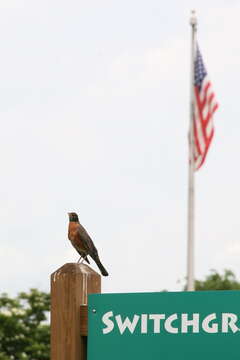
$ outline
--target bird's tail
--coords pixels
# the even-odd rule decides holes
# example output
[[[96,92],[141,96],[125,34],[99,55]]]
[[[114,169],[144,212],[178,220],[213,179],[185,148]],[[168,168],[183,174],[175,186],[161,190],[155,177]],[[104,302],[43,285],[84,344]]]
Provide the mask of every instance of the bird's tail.
[[[98,256],[96,256],[95,258],[94,256],[94,261],[95,261],[100,271],[103,276],[107,276],[109,275],[108,273],[102,264]]]

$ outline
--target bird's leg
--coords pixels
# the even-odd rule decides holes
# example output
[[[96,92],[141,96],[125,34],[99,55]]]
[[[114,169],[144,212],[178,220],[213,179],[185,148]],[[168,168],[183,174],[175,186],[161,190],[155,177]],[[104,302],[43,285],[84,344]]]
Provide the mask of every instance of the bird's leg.
[[[87,257],[87,253],[86,255],[82,257],[82,262],[84,262]]]
[[[82,258],[82,257],[81,255],[77,262],[78,263],[82,262],[80,261]]]

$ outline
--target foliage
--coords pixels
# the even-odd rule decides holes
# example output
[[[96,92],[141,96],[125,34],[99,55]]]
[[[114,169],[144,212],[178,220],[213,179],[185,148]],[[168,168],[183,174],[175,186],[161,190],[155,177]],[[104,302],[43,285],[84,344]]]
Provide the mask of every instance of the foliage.
[[[0,360],[45,360],[50,358],[50,328],[47,319],[50,307],[50,295],[32,288],[29,293],[21,292],[16,298],[12,298],[5,294],[0,295]]]
[[[224,272],[221,276],[216,270],[212,270],[210,274],[206,276],[207,277],[203,280],[195,280],[195,290],[197,291],[222,290],[240,290],[240,283],[236,278],[235,274],[230,270],[224,270]],[[185,285],[184,290],[186,290],[186,286]]]

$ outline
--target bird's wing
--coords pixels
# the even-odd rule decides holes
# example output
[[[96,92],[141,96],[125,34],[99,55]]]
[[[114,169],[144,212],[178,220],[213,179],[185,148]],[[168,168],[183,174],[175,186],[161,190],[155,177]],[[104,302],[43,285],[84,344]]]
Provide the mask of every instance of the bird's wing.
[[[95,247],[93,242],[91,238],[83,226],[79,223],[78,229],[78,233],[84,245],[89,252],[90,253],[98,254],[96,247]]]

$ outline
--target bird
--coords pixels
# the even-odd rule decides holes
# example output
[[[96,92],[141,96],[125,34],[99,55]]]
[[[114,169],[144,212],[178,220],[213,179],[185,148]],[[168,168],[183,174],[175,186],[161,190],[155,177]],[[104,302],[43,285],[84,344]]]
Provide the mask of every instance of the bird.
[[[78,216],[75,212],[68,213],[69,219],[68,234],[68,238],[71,242],[73,246],[80,255],[78,262],[79,264],[80,260],[90,263],[88,257],[89,256],[94,260],[103,276],[109,276],[107,271],[102,264],[99,258],[98,252],[91,238],[83,226],[80,224]]]

